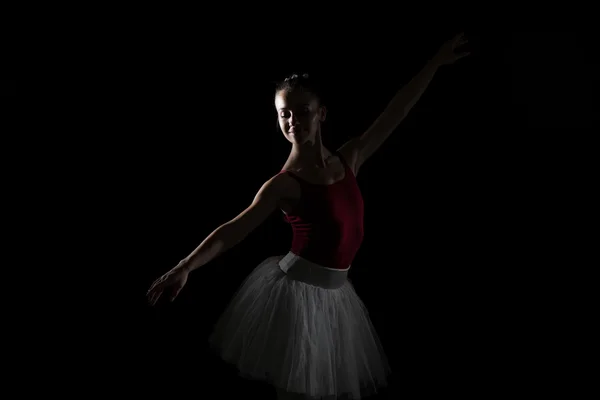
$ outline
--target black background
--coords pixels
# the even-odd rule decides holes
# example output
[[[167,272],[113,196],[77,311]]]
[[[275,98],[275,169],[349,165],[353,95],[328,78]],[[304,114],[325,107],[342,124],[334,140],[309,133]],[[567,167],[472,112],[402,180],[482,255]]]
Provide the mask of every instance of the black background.
[[[578,341],[569,339],[586,321],[581,307],[588,293],[574,288],[582,282],[570,280],[576,267],[592,268],[577,257],[593,242],[577,225],[587,223],[584,207],[592,187],[588,177],[593,159],[587,154],[597,129],[597,61],[591,33],[539,32],[487,32],[466,30],[474,54],[452,66],[442,68],[412,113],[357,175],[365,201],[365,239],[349,276],[368,309],[394,369],[390,385],[379,398],[423,398],[450,394],[475,397],[573,389],[567,377],[575,368],[567,359],[579,353]],[[281,169],[290,147],[276,127],[272,83],[292,72],[307,72],[326,83],[329,116],[323,128],[325,145],[331,150],[364,131],[393,96],[456,30],[401,33],[384,38],[306,37],[303,42],[282,37],[221,39],[195,41],[192,30],[173,21],[146,31],[137,26],[111,38],[99,37],[69,69],[76,71],[81,134],[70,141],[85,172],[69,165],[77,195],[66,205],[82,217],[78,223],[88,233],[82,263],[90,266],[89,293],[99,304],[73,312],[67,319],[74,328],[67,337],[77,349],[74,381],[94,380],[93,390],[153,397],[203,397],[275,396],[266,385],[237,378],[235,371],[209,352],[207,339],[213,325],[246,275],[265,257],[287,253],[292,233],[278,212],[240,244],[196,272],[176,302],[150,309],[144,294],[151,283],[194,249],[211,231],[244,210],[262,184]]]

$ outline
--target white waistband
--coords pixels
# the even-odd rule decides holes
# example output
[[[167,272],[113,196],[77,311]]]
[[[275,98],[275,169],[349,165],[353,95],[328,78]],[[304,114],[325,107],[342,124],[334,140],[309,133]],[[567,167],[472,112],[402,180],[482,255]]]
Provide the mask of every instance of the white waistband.
[[[286,273],[290,279],[304,282],[316,286],[328,289],[334,289],[343,286],[347,281],[347,277],[350,267],[344,270],[329,268],[321,266],[295,254],[290,252],[281,259],[278,264],[282,271]]]

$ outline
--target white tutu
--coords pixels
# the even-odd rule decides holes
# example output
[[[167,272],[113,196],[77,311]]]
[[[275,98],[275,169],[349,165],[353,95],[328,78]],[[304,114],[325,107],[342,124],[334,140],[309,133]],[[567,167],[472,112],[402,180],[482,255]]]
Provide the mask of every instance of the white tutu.
[[[355,399],[372,394],[380,387],[385,386],[390,370],[379,340],[370,320],[367,310],[347,278],[347,271],[324,268],[290,252],[286,256],[271,257],[259,264],[244,282],[218,321],[210,340],[211,345],[225,361],[236,365],[241,375],[247,378],[263,380],[286,392],[301,394],[313,398],[336,397],[340,396]]]

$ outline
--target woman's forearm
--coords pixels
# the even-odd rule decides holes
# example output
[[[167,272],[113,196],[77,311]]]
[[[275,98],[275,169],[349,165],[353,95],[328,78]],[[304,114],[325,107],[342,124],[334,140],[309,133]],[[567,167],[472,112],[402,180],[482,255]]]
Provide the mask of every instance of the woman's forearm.
[[[402,88],[398,92],[390,102],[388,108],[388,112],[397,115],[406,115],[418,101],[426,90],[432,80],[440,65],[436,58],[434,57],[425,64],[416,76],[415,76]]]
[[[235,245],[240,242],[243,238],[230,224],[223,224],[206,237],[198,247],[178,264],[176,268],[182,268],[190,272],[197,269],[213,260],[221,254]]]

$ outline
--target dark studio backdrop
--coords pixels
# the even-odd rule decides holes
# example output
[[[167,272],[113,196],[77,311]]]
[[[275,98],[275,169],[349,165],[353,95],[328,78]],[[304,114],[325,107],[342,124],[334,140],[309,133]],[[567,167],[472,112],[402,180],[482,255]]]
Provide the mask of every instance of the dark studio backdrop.
[[[4,80],[0,80],[0,96],[3,97],[14,97],[16,94],[16,80],[14,79],[2,79]]]
[[[534,394],[534,388],[559,389],[564,382],[552,378],[563,355],[556,344],[572,314],[562,293],[571,293],[569,280],[561,281],[563,260],[573,249],[562,241],[566,227],[577,219],[578,208],[562,211],[585,187],[578,181],[589,160],[575,155],[589,140],[598,121],[593,112],[594,55],[587,49],[592,36],[579,33],[467,32],[471,39],[472,56],[440,70],[424,96],[401,126],[361,170],[358,179],[365,201],[365,239],[349,274],[356,290],[367,306],[393,367],[391,385],[379,398],[415,397],[445,394],[480,395],[511,392],[523,384],[522,394]],[[120,71],[101,83],[112,100],[99,108],[97,143],[111,150],[104,159],[107,192],[98,194],[104,205],[96,214],[110,230],[110,254],[116,262],[99,276],[126,276],[126,294],[117,308],[103,316],[105,337],[95,342],[96,351],[110,360],[105,379],[146,395],[170,394],[170,398],[208,396],[273,396],[268,386],[239,379],[234,371],[209,352],[207,339],[214,323],[247,274],[264,258],[288,252],[292,231],[278,212],[236,247],[194,273],[176,302],[151,309],[145,305],[145,292],[151,283],[194,249],[208,234],[248,206],[262,183],[281,169],[290,147],[276,127],[272,82],[292,72],[308,72],[325,83],[329,115],[324,127],[324,143],[332,150],[368,127],[399,88],[410,79],[453,31],[403,34],[386,41],[333,40],[317,50],[318,56],[308,61],[301,45],[293,52],[279,51],[276,43],[255,44],[235,43],[191,50],[191,42],[176,42],[160,32],[130,46],[125,37],[103,62]]]

